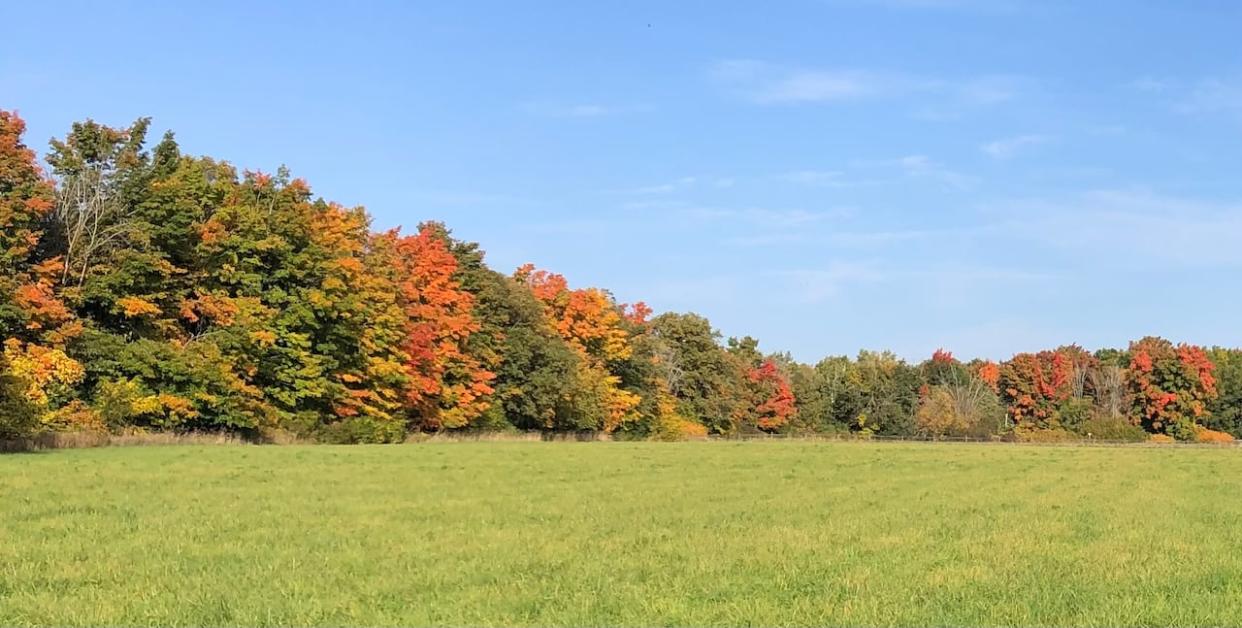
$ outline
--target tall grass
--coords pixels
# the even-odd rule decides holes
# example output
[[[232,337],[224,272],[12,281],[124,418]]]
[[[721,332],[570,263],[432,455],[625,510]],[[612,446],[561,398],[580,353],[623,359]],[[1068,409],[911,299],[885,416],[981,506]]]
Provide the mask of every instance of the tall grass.
[[[225,433],[188,433],[150,432],[135,430],[129,430],[119,433],[112,433],[91,431],[73,432],[46,432],[28,438],[16,440],[0,440],[0,452],[20,452],[117,446],[118,447],[184,445],[237,445],[249,443],[239,436]]]
[[[1242,625],[1242,457],[1232,449],[971,446],[955,444],[774,441],[768,442],[656,443],[435,442],[425,446],[147,447],[83,449],[0,457],[0,625],[517,625],[521,626],[886,625]]]

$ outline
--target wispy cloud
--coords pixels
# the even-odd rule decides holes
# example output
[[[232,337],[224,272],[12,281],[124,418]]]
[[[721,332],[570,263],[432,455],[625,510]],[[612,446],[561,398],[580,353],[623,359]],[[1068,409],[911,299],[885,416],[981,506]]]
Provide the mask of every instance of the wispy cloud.
[[[1143,77],[1130,82],[1127,86],[1131,89],[1148,94],[1175,112],[1183,114],[1228,113],[1242,113],[1242,77],[1207,77],[1194,80],[1182,80],[1148,77]]]
[[[1184,113],[1219,113],[1224,112],[1233,113],[1242,112],[1242,80],[1205,79],[1192,86],[1186,95],[1174,108],[1178,111]]]
[[[610,193],[617,193],[639,195],[664,195],[696,188],[713,188],[720,189],[732,187],[737,181],[731,177],[709,176],[688,176],[661,183],[618,190],[611,190]]]
[[[1003,220],[997,227],[999,237],[1014,243],[1025,241],[1052,251],[1059,251],[1077,264],[1093,264],[1102,269],[1124,268],[1128,271],[1143,268],[1166,270],[1172,267],[1193,268],[1242,267],[1242,249],[1236,245],[1242,241],[1242,202],[1218,202],[1164,195],[1145,189],[1094,190],[1072,198],[1020,200],[994,204],[988,208],[990,215]],[[1120,257],[1115,254],[1121,246],[1128,254]]]
[[[859,284],[891,283],[915,286],[952,287],[976,287],[980,284],[1002,283],[1008,285],[1016,283],[1045,282],[1056,278],[1053,274],[1000,267],[982,267],[951,264],[917,268],[888,265],[872,261],[835,261],[822,268],[773,272],[773,276],[784,281],[785,288],[807,302],[819,302],[836,296],[847,286]]]
[[[920,179],[929,180],[954,189],[968,189],[978,182],[978,178],[954,170],[923,154],[913,154],[892,159],[874,160],[858,160],[850,162],[846,168],[829,170],[807,169],[790,171],[771,175],[771,179],[809,187],[840,188],[852,188],[868,186],[897,185],[908,179]]]
[[[1171,87],[1169,80],[1161,79],[1149,76],[1144,76],[1130,82],[1127,86],[1132,89],[1145,92],[1163,92]]]
[[[845,180],[845,172],[838,170],[798,170],[779,174],[776,178],[788,182],[811,186],[836,187],[845,187],[850,183]]]
[[[822,233],[803,230],[769,233],[749,233],[724,239],[723,244],[741,247],[763,247],[799,244],[830,245],[872,249],[878,246],[884,246],[895,243],[926,239],[932,236],[934,232],[915,230],[889,231],[851,231]]]
[[[741,220],[758,226],[775,227],[790,227],[810,224],[839,217],[850,210],[846,208],[832,208],[820,211],[811,211],[800,209],[779,209],[750,207],[746,208],[729,208],[693,207],[684,210],[685,215],[702,220]]]
[[[499,194],[475,192],[433,191],[431,192],[420,192],[415,197],[416,201],[447,205],[493,205],[497,204],[514,205],[537,205],[542,203],[530,199],[522,198],[506,194]]]
[[[1018,0],[835,0],[835,4],[848,5],[867,6],[903,10],[941,11],[1002,12],[1010,12],[1025,6],[1025,2]]]
[[[954,79],[854,68],[813,68],[784,66],[751,59],[721,61],[710,68],[709,75],[713,80],[746,100],[763,105],[829,104],[871,100],[919,97],[918,114],[930,117],[946,115],[967,107],[987,107],[1016,99],[1031,81],[1021,77],[1009,76],[983,76]]]
[[[845,101],[871,96],[894,89],[893,79],[866,72],[847,70],[795,70],[752,60],[735,60],[717,63],[712,69],[712,76],[720,82],[730,84],[751,101],[762,104],[791,103],[815,103]]]
[[[931,179],[954,189],[963,190],[973,187],[978,181],[976,177],[970,176],[951,169],[925,155],[917,154],[903,157],[885,162],[878,162],[882,165],[891,165],[900,168],[907,177]]]
[[[869,262],[834,261],[821,268],[779,271],[772,274],[784,285],[782,291],[794,294],[803,302],[816,303],[838,296],[842,289],[850,284],[871,283],[888,280],[889,276]]]
[[[994,159],[1008,159],[1024,148],[1048,143],[1052,139],[1047,136],[1038,134],[1027,134],[1000,139],[980,145],[980,150]]]
[[[622,105],[594,103],[563,104],[529,103],[523,107],[527,112],[541,116],[567,118],[595,118],[627,114],[644,113],[655,110],[651,105]]]
[[[1026,87],[1030,80],[1024,78],[1012,76],[985,76],[971,79],[956,85],[949,85],[965,104],[980,106],[990,106],[1014,100]]]
[[[905,77],[853,69],[817,69],[789,68],[754,60],[731,60],[718,63],[709,71],[712,78],[732,89],[745,98],[759,104],[829,103],[856,100],[904,92],[920,88],[916,81]]]

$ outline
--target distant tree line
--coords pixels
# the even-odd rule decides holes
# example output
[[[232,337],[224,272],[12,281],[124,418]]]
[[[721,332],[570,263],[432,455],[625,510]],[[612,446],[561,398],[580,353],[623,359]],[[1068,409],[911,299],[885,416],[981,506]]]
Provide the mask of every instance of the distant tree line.
[[[372,230],[366,211],[315,198],[305,182],[286,173],[240,172],[225,162],[182,154],[171,133],[147,147],[148,119],[117,129],[87,120],[50,144],[46,171],[23,141],[24,124],[15,113],[0,113],[0,438],[17,438],[45,431],[227,431],[258,438],[276,430],[326,442],[395,442],[421,432],[521,430],[606,432],[618,438],[669,439],[752,433],[850,433],[904,437],[1067,438],[1226,440],[1242,431],[1242,353],[1143,338],[1125,349],[1089,353],[1076,346],[1015,356],[1004,363],[959,361],[943,350],[921,364],[910,364],[886,352],[827,358],[812,366],[760,351],[754,338],[725,339],[698,314],[654,313],[643,303],[619,304],[607,290],[571,286],[563,276],[526,265],[507,275],[488,268],[477,244],[456,240],[444,225],[429,221],[412,232]]]

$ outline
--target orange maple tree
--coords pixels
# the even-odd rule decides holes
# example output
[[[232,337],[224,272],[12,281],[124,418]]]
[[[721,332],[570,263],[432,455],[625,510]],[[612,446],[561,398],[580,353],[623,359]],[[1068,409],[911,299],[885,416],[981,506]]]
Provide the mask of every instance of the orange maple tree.
[[[425,429],[455,428],[464,426],[488,408],[494,375],[466,351],[467,339],[481,327],[473,315],[474,296],[462,288],[455,277],[457,262],[445,240],[442,229],[438,225],[426,224],[415,234],[402,237],[394,233],[398,282],[398,296],[407,318],[405,340],[406,370],[411,380],[406,395],[406,403],[418,416]]]

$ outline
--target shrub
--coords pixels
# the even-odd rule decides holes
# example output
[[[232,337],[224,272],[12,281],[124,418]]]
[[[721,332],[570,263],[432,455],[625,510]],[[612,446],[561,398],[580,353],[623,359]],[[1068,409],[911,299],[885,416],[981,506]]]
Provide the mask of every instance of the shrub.
[[[1169,444],[1177,442],[1174,438],[1165,434],[1151,434],[1149,438],[1149,442],[1163,444]]]
[[[39,410],[25,395],[26,386],[24,382],[4,369],[3,357],[0,357],[0,439],[9,439],[26,437],[34,433],[39,423],[38,418]]]
[[[1015,439],[1021,442],[1042,443],[1051,443],[1075,440],[1079,437],[1063,429],[1056,428],[1050,429],[1042,429],[1026,427],[1019,427],[1014,430]]]
[[[1075,432],[1086,433],[1084,427],[1091,419],[1094,410],[1092,400],[1081,397],[1072,397],[1060,403],[1058,407],[1058,412],[1061,424],[1064,428]]]
[[[1139,426],[1135,425],[1124,417],[1118,416],[1096,416],[1082,424],[1081,429],[1082,433],[1093,439],[1117,441],[1140,442],[1148,439],[1148,433]]]
[[[973,378],[963,383],[953,383],[931,386],[923,394],[915,414],[916,425],[920,435],[934,438],[942,436],[966,436],[983,438],[996,433],[1004,421],[1005,411],[996,395],[981,379]]]
[[[1179,441],[1196,441],[1197,433],[1201,428],[1190,419],[1186,418],[1176,418],[1166,424],[1166,432],[1175,439]]]
[[[80,400],[73,400],[66,405],[47,414],[43,421],[45,427],[59,432],[107,432],[107,425],[100,413]]]
[[[317,440],[328,443],[339,444],[380,443],[396,443],[404,441],[406,437],[406,431],[403,425],[396,421],[380,419],[369,417],[349,417],[320,427],[317,431]]]
[[[1225,432],[1213,430],[1207,428],[1199,427],[1195,433],[1195,441],[1201,443],[1229,443],[1235,440],[1233,436]]]
[[[696,422],[680,418],[669,421],[662,421],[658,430],[654,435],[657,440],[672,441],[694,440],[706,438],[708,434],[706,426]]]

